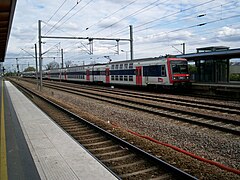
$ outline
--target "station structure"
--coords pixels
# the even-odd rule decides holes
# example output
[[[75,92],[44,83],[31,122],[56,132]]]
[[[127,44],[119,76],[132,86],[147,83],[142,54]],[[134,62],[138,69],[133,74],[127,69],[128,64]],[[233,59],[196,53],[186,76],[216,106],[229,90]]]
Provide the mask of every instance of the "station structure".
[[[240,48],[236,49],[229,49],[229,47],[223,46],[211,46],[213,47],[209,47],[197,48],[197,52],[188,54],[177,55],[177,57],[185,58],[190,62],[194,62],[195,66],[196,66],[197,70],[194,75],[196,76],[192,79],[196,82],[203,83],[230,83],[230,60],[234,58],[240,58]]]

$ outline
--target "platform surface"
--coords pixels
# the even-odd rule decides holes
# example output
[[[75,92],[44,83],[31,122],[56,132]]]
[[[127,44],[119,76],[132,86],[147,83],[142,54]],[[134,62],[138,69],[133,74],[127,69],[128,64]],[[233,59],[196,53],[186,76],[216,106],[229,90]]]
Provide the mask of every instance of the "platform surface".
[[[48,179],[55,180],[65,179],[69,180],[82,179],[118,179],[83,148],[44,113],[37,107],[9,82],[5,81],[6,90],[9,95],[14,108],[15,112],[29,149],[34,163],[30,167],[35,166],[38,173],[34,173],[37,178],[39,173],[40,179]],[[8,167],[9,174],[11,167]],[[7,142],[10,138],[6,137]],[[5,133],[9,136],[10,134]]]

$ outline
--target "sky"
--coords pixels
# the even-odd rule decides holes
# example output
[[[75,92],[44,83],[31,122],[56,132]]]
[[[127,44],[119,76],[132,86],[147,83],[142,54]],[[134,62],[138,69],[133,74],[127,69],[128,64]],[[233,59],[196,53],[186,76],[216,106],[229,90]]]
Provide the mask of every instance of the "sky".
[[[17,3],[6,55],[4,65],[8,71],[16,70],[16,63],[20,64],[20,71],[30,66],[35,66],[35,54],[34,43],[38,45],[38,21],[41,20],[41,36],[106,38],[120,39],[119,44],[119,49],[116,40],[109,41],[97,40],[93,40],[93,53],[90,55],[90,47],[88,39],[64,39],[42,38],[43,66],[54,61],[61,64],[61,49],[63,49],[64,64],[66,62],[76,65],[108,62],[109,60],[116,61],[130,59],[130,45],[129,41],[122,41],[121,39],[130,39],[130,24],[133,28],[133,55],[135,59],[139,58],[156,57],[168,54],[179,54],[183,52],[183,43],[185,43],[185,53],[195,53],[197,48],[215,46],[226,46],[232,49],[240,47],[240,0],[147,0],[44,0],[18,0]]]

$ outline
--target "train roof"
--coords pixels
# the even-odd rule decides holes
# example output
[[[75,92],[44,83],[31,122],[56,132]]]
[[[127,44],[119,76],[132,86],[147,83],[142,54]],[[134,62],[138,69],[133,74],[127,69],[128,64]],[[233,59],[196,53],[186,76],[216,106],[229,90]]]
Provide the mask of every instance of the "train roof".
[[[170,55],[165,55],[167,56],[163,56],[148,58],[143,58],[139,59],[127,60],[113,61],[115,62],[111,61],[107,63],[99,63],[93,64],[83,65],[75,66],[64,68],[53,69],[53,70],[66,69],[72,69],[81,67],[82,69],[82,67],[97,66],[101,66],[113,64],[117,64],[132,63],[136,62],[149,61],[164,59],[170,58],[177,59],[185,59],[183,58],[177,58],[176,56]]]
[[[175,56],[169,55],[165,55],[167,56],[163,56],[148,58],[143,58],[139,59],[127,60],[118,61],[107,63],[108,64],[112,64],[125,63],[134,62],[132,63],[137,62],[141,61],[139,62],[144,61],[150,61],[162,59],[172,58],[177,59],[185,59],[183,58],[178,58]]]

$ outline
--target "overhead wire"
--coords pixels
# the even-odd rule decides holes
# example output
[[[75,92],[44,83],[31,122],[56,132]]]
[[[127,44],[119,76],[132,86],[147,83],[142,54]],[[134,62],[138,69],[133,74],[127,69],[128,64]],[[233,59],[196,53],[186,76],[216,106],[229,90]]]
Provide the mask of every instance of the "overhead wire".
[[[192,28],[197,27],[203,26],[209,24],[215,23],[221,21],[233,18],[240,17],[240,13],[239,15],[230,16],[230,17],[221,18],[217,20],[210,21],[198,24],[185,27],[177,29],[167,32],[167,34],[173,32],[175,32],[183,30]],[[166,32],[162,32],[162,33],[155,34],[152,36],[157,36],[162,34],[166,34]]]
[[[115,13],[117,12],[119,11],[115,11]],[[132,0],[131,4],[133,2]],[[101,22],[101,21],[102,20],[98,21]],[[109,17],[111,16],[106,16]],[[212,2],[211,0],[210,2]],[[121,9],[123,9],[122,7]],[[213,0],[213,1],[214,1],[215,0]],[[155,0],[155,2],[156,2],[156,1]],[[206,1],[206,3],[207,3],[207,2]],[[204,2],[204,4],[205,4],[205,3]],[[127,5],[126,4],[126,6],[127,6]],[[183,9],[183,11],[184,11],[184,10]],[[113,12],[113,14],[114,14],[114,13]],[[96,23],[95,22],[95,24],[96,24]]]
[[[62,7],[66,2],[68,0],[64,0],[63,2],[53,14],[49,19],[48,19],[46,24],[53,18]],[[29,42],[29,43],[33,41],[36,37],[33,37]],[[42,27],[42,29],[47,26],[45,25]],[[35,44],[39,43],[38,42],[38,41],[34,43]],[[43,21],[42,20],[42,22],[43,22]]]
[[[50,29],[51,30],[48,30],[45,34],[45,35],[49,33],[49,32],[53,32],[55,30],[53,30],[66,16],[72,11],[76,8],[76,5],[77,7],[82,0],[80,0],[78,1],[77,2],[64,16],[63,16],[58,20],[59,21],[55,23]]]
[[[209,3],[213,1],[214,1],[216,0],[211,0],[191,7],[181,10],[178,11],[167,15],[156,19],[154,20],[149,21],[140,25],[134,27],[134,32],[138,32],[137,28],[138,30],[138,28],[143,26],[157,21],[162,19],[176,15],[185,11],[187,11],[195,8],[198,7],[202,6]],[[117,31],[113,33],[111,33],[111,35],[115,35],[122,34],[124,32],[125,32],[124,34],[128,33],[124,31],[126,31],[127,30],[123,28],[123,29]],[[142,31],[147,29],[149,28],[143,28],[145,29],[141,30]]]
[[[81,10],[93,1],[94,0],[90,0],[87,4],[78,11],[75,13],[61,24],[60,25],[56,27],[56,23],[54,26],[55,26],[55,29],[57,29],[63,24],[67,21],[72,17],[75,15]],[[109,17],[114,14],[118,12],[130,5],[137,1],[138,0],[134,0],[136,1],[133,1],[125,6],[116,11],[115,12],[115,13],[112,13],[112,14],[107,17]],[[85,44],[84,46],[82,42],[81,42],[85,49],[87,49],[87,51],[90,51],[86,48]],[[50,29],[46,34],[50,31],[52,30]]]
[[[64,24],[74,16],[84,9],[86,7],[92,2],[95,0],[91,0],[89,1],[82,7],[72,15],[62,23],[56,28],[58,28],[62,26]]]
[[[58,30],[68,34],[71,36],[75,36],[74,35],[67,32],[59,28],[61,27],[61,26],[74,16],[82,10],[94,0],[91,0],[85,4],[82,8],[73,14],[62,23],[61,24],[57,26],[57,24],[65,17],[66,17],[67,14],[69,14],[72,9],[73,11],[73,8],[77,7],[75,6],[81,1],[76,2],[78,3],[66,14],[65,15],[65,16],[64,16],[60,19],[58,23],[57,23],[56,23],[54,28],[56,29],[54,30]],[[49,22],[45,22],[43,23],[47,24],[51,26],[50,24],[47,23]]]
[[[166,18],[177,14],[180,13],[193,9],[197,7],[199,7],[205,5],[214,1],[216,0],[211,0],[203,3],[201,3],[199,4],[185,9],[181,10],[178,11],[164,16],[150,21],[137,26],[134,28],[138,28],[151,23],[158,21],[158,20]]]
[[[152,37],[162,35],[166,34],[167,35],[173,32],[177,32],[183,30],[192,28],[197,27],[203,26],[209,24],[215,23],[221,21],[233,18],[240,17],[240,13],[239,15],[230,16],[230,17],[221,18],[216,20],[210,21],[203,23],[198,24],[186,27],[177,29],[171,31],[159,33],[151,36],[154,36]],[[148,38],[150,37],[146,37],[144,38]],[[152,49],[152,48],[153,47],[149,48]],[[146,50],[145,48],[144,50]]]
[[[138,14],[146,11],[154,7],[149,7],[157,3],[158,1],[158,5],[161,3],[163,3],[168,1],[170,0],[164,0],[166,1],[162,2],[159,3],[159,0],[157,0],[153,2],[134,12],[124,17],[118,21],[100,30],[93,34],[97,34],[117,24],[125,19],[130,18],[128,17],[134,16]]]
[[[126,5],[117,10],[103,18],[104,19],[101,19],[97,22],[93,24],[86,28],[86,30],[87,30],[100,23],[104,20],[107,19],[115,14],[116,14],[129,6],[133,4],[137,1],[139,0],[135,0],[133,1],[132,1]]]
[[[206,16],[206,15],[208,16],[212,13],[201,14],[201,11],[198,16],[192,17],[187,16],[186,18],[180,19],[175,20],[166,22],[165,24],[161,24],[161,26],[162,26],[166,24],[168,25],[172,23],[177,22],[184,20],[188,20],[196,18],[196,17],[199,18]],[[133,31],[136,33],[139,32],[149,29],[150,29],[154,27],[159,26],[159,24],[158,24],[145,28]],[[230,4],[230,2],[224,4],[223,5],[219,5],[214,7],[210,7],[204,10],[205,11],[209,10],[210,9],[212,10],[213,9],[221,7],[221,6]],[[226,11],[236,8],[237,7],[231,7],[233,8],[225,9],[225,10],[218,13],[219,14],[220,14]],[[137,27],[134,28],[137,29]]]
[[[181,10],[178,11],[167,15],[161,17],[150,21],[144,23],[140,25],[134,27],[134,32],[136,32],[136,30],[140,27],[144,26],[148,24],[150,24],[154,22],[158,21],[162,19],[166,19],[165,18],[173,16],[186,11],[202,6],[212,2],[216,0],[211,0],[203,3],[197,4],[199,5],[192,6],[188,8]],[[120,30],[122,31],[117,31],[111,34],[115,35],[120,34],[126,30]],[[145,30],[144,28],[143,30]]]
[[[203,23],[201,23],[199,24],[183,28],[182,29],[180,28],[174,31],[170,31],[166,33],[169,33],[174,32],[186,29],[195,27],[200,26],[202,26],[207,25]],[[88,27],[92,27],[96,25],[101,22],[102,22],[101,20],[96,23]],[[63,23],[58,26],[52,27],[56,29],[58,28],[67,21],[64,21]],[[220,21],[218,20],[216,21],[209,21],[207,24],[211,24],[212,23]],[[139,25],[140,26],[136,26],[135,29],[138,29],[138,28],[143,31],[144,29],[140,29],[140,27],[143,27]],[[211,0],[213,1],[209,1],[207,2],[212,2],[216,0]],[[68,19],[66,20],[68,20],[72,17],[74,16],[72,16]],[[137,31],[134,32],[140,32],[139,30]],[[238,15],[236,16],[235,17],[235,18],[239,16]],[[108,16],[106,17],[110,17],[112,16]],[[116,12],[115,14],[118,12],[114,11]],[[154,2],[156,2],[155,0]],[[225,18],[224,20],[226,20]],[[145,31],[146,29],[145,27]]]
[[[63,6],[66,2],[68,0],[64,0],[64,1],[53,14],[47,21],[47,23],[52,19]],[[44,27],[46,26],[42,27],[42,30]]]
[[[204,31],[203,33],[195,34],[192,35],[193,38],[197,36],[197,37],[202,38],[207,38],[208,41],[215,40],[213,41],[219,40],[223,37],[225,38],[229,38],[231,36],[233,37],[240,36],[240,33],[234,34],[223,34],[225,35],[221,37],[219,33],[219,32],[224,30],[218,29],[218,34],[214,33],[216,32],[216,29],[212,29],[212,27],[210,31]],[[198,39],[199,40],[189,41],[190,44],[199,43],[202,41]],[[234,29],[238,29],[240,28],[239,24],[237,27],[233,27]],[[231,27],[234,25],[230,26],[232,25],[227,25],[227,27]],[[209,34],[214,34],[211,36],[209,36]],[[208,35],[207,37],[205,36]]]

